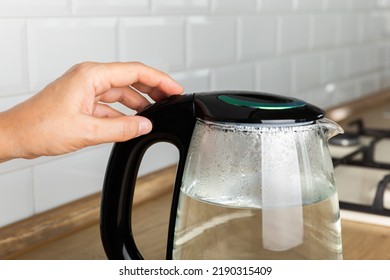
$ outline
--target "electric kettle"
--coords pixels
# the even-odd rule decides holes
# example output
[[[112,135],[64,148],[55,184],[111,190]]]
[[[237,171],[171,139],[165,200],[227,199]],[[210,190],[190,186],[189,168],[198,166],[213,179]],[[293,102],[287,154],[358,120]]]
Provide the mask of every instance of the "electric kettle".
[[[328,138],[344,131],[337,124],[325,118],[323,110],[296,98],[251,91],[219,91],[175,96],[149,106],[139,114],[152,120],[153,130],[149,134],[114,145],[108,164],[103,188],[101,210],[101,236],[104,249],[109,259],[143,259],[133,237],[131,221],[133,194],[139,166],[145,151],[154,143],[164,141],[174,144],[179,149],[179,160],[173,194],[168,235],[166,259],[342,259],[342,250],[340,216],[337,194],[333,173],[333,166],[327,143]]]

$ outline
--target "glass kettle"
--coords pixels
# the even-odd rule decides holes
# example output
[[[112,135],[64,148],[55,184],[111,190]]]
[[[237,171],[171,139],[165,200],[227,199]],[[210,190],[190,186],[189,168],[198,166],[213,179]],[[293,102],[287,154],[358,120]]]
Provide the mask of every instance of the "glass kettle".
[[[337,194],[333,174],[333,166],[327,143],[327,139],[343,131],[339,125],[325,118],[322,110],[299,99],[257,92],[235,91],[222,91],[174,96],[150,106],[140,113],[154,122],[152,133],[114,145],[107,168],[103,191],[101,210],[101,236],[105,251],[109,259],[143,259],[133,238],[131,223],[132,202],[138,169],[144,153],[152,144],[162,141],[173,143],[178,149],[180,156],[173,194],[166,255],[167,259],[342,259],[341,227]]]

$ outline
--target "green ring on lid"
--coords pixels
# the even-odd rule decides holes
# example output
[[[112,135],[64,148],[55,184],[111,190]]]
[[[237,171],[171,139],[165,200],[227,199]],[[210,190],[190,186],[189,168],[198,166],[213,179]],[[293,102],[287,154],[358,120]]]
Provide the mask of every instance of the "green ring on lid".
[[[302,107],[306,105],[306,103],[302,101],[297,99],[292,99],[294,100],[290,102],[276,103],[270,103],[254,102],[246,100],[240,99],[225,95],[219,95],[217,98],[220,100],[232,105],[237,106],[242,106],[256,109],[273,110],[281,110],[297,108]]]

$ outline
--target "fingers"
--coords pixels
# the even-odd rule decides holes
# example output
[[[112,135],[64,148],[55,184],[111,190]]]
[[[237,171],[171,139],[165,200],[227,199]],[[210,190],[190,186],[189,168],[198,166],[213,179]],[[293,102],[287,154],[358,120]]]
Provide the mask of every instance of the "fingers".
[[[92,125],[89,127],[93,127],[90,135],[89,136],[88,145],[94,145],[102,143],[121,142],[149,133],[152,129],[152,125],[150,121],[146,118],[139,116],[120,116],[122,117],[110,118],[91,118]]]
[[[148,94],[153,100],[157,102],[166,98],[170,95],[172,95],[172,93],[167,93],[160,90],[159,88],[155,87],[154,88],[152,87],[147,86],[140,83],[136,83],[131,86],[140,92]],[[182,93],[182,91],[181,90],[178,94]]]
[[[119,88],[112,88],[103,94],[99,96],[98,100],[102,102],[109,103],[119,102],[128,107],[137,111],[137,112],[141,110],[151,103],[143,96],[131,88],[127,86]]]
[[[108,105],[99,103],[100,104],[97,104],[93,113],[93,116],[104,118],[102,117],[114,118],[124,116],[124,114],[116,110]]]
[[[95,78],[94,85],[97,94],[102,94],[112,88],[119,88],[135,84],[140,91],[148,93],[152,93],[153,97],[159,99],[161,95],[169,96],[167,95],[179,94],[183,92],[183,87],[180,85],[165,73],[139,62],[116,62],[114,63],[101,63],[97,64],[93,63],[85,63],[78,65],[81,69],[85,68],[88,70],[95,71],[93,77]]]

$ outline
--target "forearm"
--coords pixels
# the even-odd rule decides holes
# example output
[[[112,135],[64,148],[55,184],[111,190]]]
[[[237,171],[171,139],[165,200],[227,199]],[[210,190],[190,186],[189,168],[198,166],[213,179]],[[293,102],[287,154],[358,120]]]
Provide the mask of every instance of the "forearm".
[[[0,112],[0,163],[3,162],[16,158],[15,154],[14,153],[14,148],[15,140],[12,134],[12,123],[10,123],[7,112]]]

